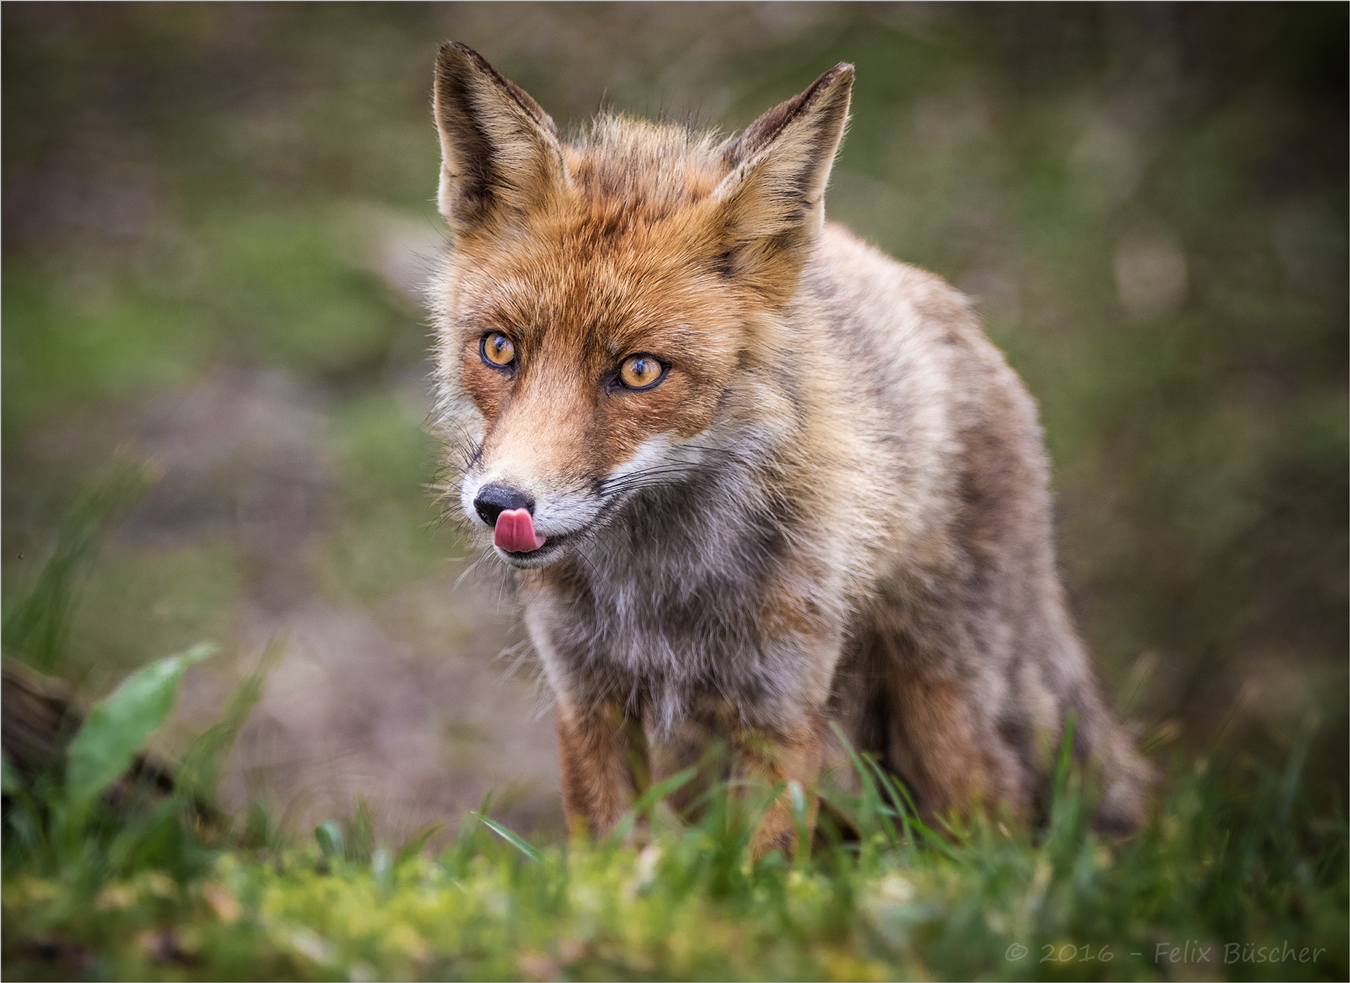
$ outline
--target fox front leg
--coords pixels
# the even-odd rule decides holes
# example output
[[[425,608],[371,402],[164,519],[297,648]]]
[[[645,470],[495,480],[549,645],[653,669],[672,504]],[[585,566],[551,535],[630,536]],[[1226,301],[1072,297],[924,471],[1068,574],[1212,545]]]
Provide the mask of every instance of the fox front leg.
[[[769,807],[756,828],[750,843],[750,856],[756,860],[777,849],[789,856],[795,852],[800,821],[809,837],[814,827],[818,804],[816,788],[824,757],[825,717],[818,709],[805,711],[796,723],[771,730],[745,730],[736,735],[735,761],[738,774],[754,782],[770,786],[787,783],[785,788]],[[798,813],[803,797],[807,814],[799,820]]]
[[[648,752],[640,721],[628,719],[619,707],[607,702],[585,711],[564,702],[559,705],[557,715],[561,780],[564,810],[569,828],[574,832],[585,832],[596,838],[607,834],[616,826],[646,778],[648,767]]]

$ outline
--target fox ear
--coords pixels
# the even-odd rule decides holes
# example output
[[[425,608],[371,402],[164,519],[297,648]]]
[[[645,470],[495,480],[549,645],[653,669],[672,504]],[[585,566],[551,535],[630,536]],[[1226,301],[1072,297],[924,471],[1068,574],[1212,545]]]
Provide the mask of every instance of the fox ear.
[[[734,276],[754,282],[772,296],[790,296],[802,267],[824,221],[824,191],[846,123],[854,72],[851,64],[840,63],[819,77],[807,90],[766,112],[723,149],[724,158],[733,169],[714,192],[722,242]]]
[[[435,74],[434,115],[439,130],[442,156],[437,208],[458,235],[470,235],[541,204],[566,183],[567,170],[555,123],[528,94],[498,73],[486,60],[466,45],[448,41],[440,47]]]

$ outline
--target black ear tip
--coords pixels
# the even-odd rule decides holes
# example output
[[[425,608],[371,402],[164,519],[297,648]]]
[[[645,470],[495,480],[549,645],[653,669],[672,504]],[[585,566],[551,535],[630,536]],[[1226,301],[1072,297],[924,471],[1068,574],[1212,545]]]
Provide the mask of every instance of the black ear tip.
[[[484,63],[484,59],[473,49],[462,42],[447,40],[441,43],[438,48],[438,64],[445,65],[453,63]]]
[[[842,99],[847,99],[851,91],[855,73],[854,66],[847,62],[840,62],[819,76],[806,92],[799,97],[809,104],[823,98],[828,102],[836,102]]]
[[[841,62],[825,73],[824,80],[828,84],[840,83],[851,84],[855,76],[855,68],[853,64],[846,62]]]

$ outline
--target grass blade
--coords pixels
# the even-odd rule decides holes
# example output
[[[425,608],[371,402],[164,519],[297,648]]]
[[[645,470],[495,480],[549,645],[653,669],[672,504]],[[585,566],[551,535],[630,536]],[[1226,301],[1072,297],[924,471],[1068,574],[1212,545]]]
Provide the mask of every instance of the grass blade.
[[[1313,713],[1309,713],[1305,715],[1291,751],[1283,778],[1276,813],[1277,824],[1282,828],[1287,827],[1291,818],[1293,807],[1303,770],[1313,737],[1318,727],[1318,721]]]
[[[527,857],[534,861],[541,861],[541,855],[537,850],[511,831],[492,820],[480,812],[472,812],[471,814],[494,832],[516,848]]]
[[[1072,756],[1076,725],[1076,711],[1070,710],[1066,717],[1061,739],[1061,745],[1054,778],[1052,801],[1058,801],[1065,790]]]
[[[392,865],[397,869],[420,854],[425,848],[430,839],[445,825],[440,822],[435,822],[412,834],[398,851]]]
[[[331,860],[343,859],[346,853],[345,838],[341,826],[335,822],[330,820],[316,826],[314,830],[314,836],[323,855]]]
[[[216,722],[192,742],[175,772],[176,783],[202,802],[214,803],[224,761],[246,719],[263,696],[267,676],[284,655],[284,645],[277,639],[273,639],[266,646],[257,667],[236,685]]]
[[[639,816],[653,808],[655,804],[667,795],[679,789],[697,776],[699,770],[697,766],[690,766],[647,789],[625,814],[610,835],[611,842],[619,843],[629,834]]]
[[[35,669],[48,674],[59,668],[64,655],[73,599],[75,576],[95,551],[101,534],[112,519],[154,484],[158,476],[149,463],[115,465],[108,476],[80,495],[62,525],[52,556],[48,559],[28,593],[4,613],[0,634],[5,652],[20,656]]]

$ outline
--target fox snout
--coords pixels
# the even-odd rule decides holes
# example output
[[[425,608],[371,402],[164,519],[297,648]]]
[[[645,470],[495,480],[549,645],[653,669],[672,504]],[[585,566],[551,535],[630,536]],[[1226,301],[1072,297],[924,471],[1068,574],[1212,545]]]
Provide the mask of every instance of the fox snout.
[[[534,529],[533,520],[534,498],[516,489],[499,484],[492,483],[482,486],[473,501],[474,510],[484,523],[494,529],[494,545],[503,550],[513,553],[530,553],[542,547],[548,539]]]
[[[495,445],[487,447],[466,473],[460,487],[460,508],[472,526],[481,531],[491,530],[498,558],[518,568],[535,568],[555,563],[597,537],[603,537],[616,520],[623,526],[623,504],[631,497],[659,487],[690,481],[706,457],[725,462],[735,455],[707,439],[679,440],[667,432],[644,441],[633,454],[601,471],[592,460],[585,472],[530,466],[541,460],[574,460],[581,455],[571,443],[530,445],[536,460],[526,462]]]
[[[502,512],[523,510],[528,514],[532,514],[536,503],[533,497],[516,489],[496,483],[482,485],[473,501],[473,507],[478,516],[490,527],[494,527]]]

